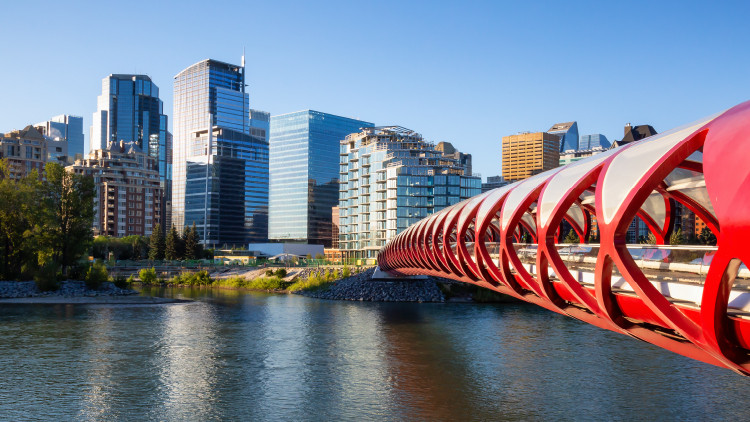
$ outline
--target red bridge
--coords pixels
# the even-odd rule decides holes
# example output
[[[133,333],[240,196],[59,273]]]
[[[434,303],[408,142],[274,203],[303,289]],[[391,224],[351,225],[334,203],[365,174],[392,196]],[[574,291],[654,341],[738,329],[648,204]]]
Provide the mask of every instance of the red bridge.
[[[425,274],[454,279],[488,288],[601,327],[640,339],[683,355],[750,375],[750,286],[747,265],[750,261],[750,101],[708,118],[591,157],[485,193],[445,209],[417,223],[395,237],[381,251],[377,260],[381,269],[395,275]],[[676,203],[693,211],[717,237],[717,248],[667,247],[674,227]],[[656,247],[626,245],[627,230],[636,215],[644,221],[656,239]],[[566,220],[584,242],[596,226],[600,237],[599,245],[558,246],[561,221]],[[530,235],[533,245],[518,244],[523,234]]]

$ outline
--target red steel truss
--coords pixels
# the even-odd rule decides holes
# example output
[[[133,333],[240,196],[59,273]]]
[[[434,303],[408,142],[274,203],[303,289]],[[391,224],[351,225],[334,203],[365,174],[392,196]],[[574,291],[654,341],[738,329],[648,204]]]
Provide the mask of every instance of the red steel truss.
[[[418,222],[391,240],[381,251],[377,260],[381,269],[397,275],[427,274],[476,284],[610,330],[632,336],[680,354],[749,375],[750,321],[739,312],[728,312],[729,296],[741,263],[750,264],[750,100],[709,118],[647,138],[485,193],[445,209]],[[659,244],[668,243],[673,227],[673,205],[678,202],[694,212],[717,235],[718,246],[705,279],[699,307],[670,300],[649,281],[626,248],[626,234],[631,221],[638,215],[647,225]],[[600,239],[593,285],[584,285],[573,276],[555,246],[563,218],[585,240],[592,229],[592,215],[596,218]],[[534,275],[522,263],[514,247],[522,232],[528,233],[537,247]],[[634,291],[625,294],[612,288],[612,271],[616,268]]]

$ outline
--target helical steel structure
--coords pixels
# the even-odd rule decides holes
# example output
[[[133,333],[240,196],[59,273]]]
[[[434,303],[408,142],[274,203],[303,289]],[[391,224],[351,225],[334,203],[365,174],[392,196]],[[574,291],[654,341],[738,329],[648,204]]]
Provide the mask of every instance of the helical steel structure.
[[[447,208],[416,223],[390,241],[379,253],[378,266],[393,275],[425,274],[454,279],[498,291],[597,326],[639,339],[692,358],[731,369],[745,375],[750,374],[750,320],[741,312],[728,312],[728,304],[740,264],[750,264],[750,101],[707,118],[528,178],[477,196]],[[711,261],[698,303],[686,304],[672,300],[652,284],[628,251],[626,244],[627,229],[636,215],[643,220],[659,244],[668,243],[674,226],[674,205],[678,203],[695,213],[716,234],[718,248]],[[568,221],[581,239],[586,239],[594,226],[598,228],[599,244],[592,284],[582,283],[568,268],[556,245],[562,220]],[[522,262],[515,246],[522,233],[528,233],[536,247],[534,271]],[[632,287],[625,293],[613,288],[613,269]]]

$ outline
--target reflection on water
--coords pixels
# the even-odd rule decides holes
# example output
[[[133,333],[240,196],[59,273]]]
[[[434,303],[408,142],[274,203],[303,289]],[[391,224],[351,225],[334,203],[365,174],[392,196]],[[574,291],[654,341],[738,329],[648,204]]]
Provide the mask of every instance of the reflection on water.
[[[750,383],[743,377],[529,305],[421,304],[330,302],[292,296],[205,289],[154,289],[147,294],[199,299],[193,303],[149,306],[61,306],[6,305],[0,308],[0,366],[4,378],[0,386],[0,420],[34,419],[135,420],[350,420],[354,419],[405,420],[652,419],[742,419],[747,413],[746,389]]]

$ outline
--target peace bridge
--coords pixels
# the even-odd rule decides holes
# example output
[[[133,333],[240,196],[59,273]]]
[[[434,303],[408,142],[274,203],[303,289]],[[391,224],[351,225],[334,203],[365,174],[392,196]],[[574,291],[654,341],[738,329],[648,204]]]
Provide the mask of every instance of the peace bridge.
[[[479,285],[616,332],[622,333],[683,355],[750,375],[750,273],[745,264],[750,261],[750,102],[745,102],[721,113],[485,193],[431,215],[399,234],[382,249],[377,260],[380,268],[394,275],[434,275]],[[717,247],[668,245],[675,226],[675,206],[678,202],[692,211],[717,235]],[[625,240],[630,222],[637,216],[646,223],[657,245],[627,245]],[[560,226],[564,219],[584,241],[596,226],[600,239],[599,244],[560,245]],[[523,232],[531,235],[531,244],[520,244]]]

